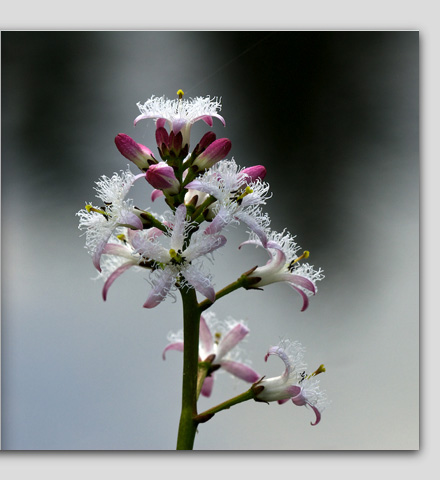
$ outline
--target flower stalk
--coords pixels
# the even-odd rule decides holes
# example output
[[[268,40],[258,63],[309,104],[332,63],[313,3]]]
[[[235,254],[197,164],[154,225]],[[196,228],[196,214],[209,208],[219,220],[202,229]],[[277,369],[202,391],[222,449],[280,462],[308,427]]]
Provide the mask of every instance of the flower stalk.
[[[203,412],[196,416],[194,420],[198,423],[203,423],[207,421],[212,418],[215,414],[220,412],[220,411],[228,409],[235,405],[249,400],[256,399],[257,395],[264,389],[264,387],[254,384],[250,389],[245,392],[225,401],[220,404],[209,409]]]
[[[182,407],[177,440],[177,450],[192,450],[193,448],[197,424],[194,419],[197,415],[197,396],[198,360],[199,336],[199,327],[201,311],[198,307],[196,292],[193,288],[180,288],[183,306],[183,326],[184,340],[183,363],[182,390]]]
[[[262,208],[271,196],[268,183],[264,181],[266,169],[262,164],[242,168],[232,159],[225,159],[231,148],[231,141],[226,138],[217,139],[213,131],[206,132],[193,149],[190,145],[191,126],[200,121],[212,128],[214,118],[226,125],[220,113],[221,105],[217,98],[201,97],[186,100],[182,90],[178,90],[176,100],[153,96],[144,103],[138,103],[140,114],[134,121],[135,126],[140,120],[154,119],[156,127],[155,136],[160,158],[156,159],[151,150],[125,134],[118,134],[115,139],[116,147],[122,155],[140,169],[141,173],[133,174],[129,168],[110,177],[103,174],[96,183],[97,206],[89,202],[77,214],[80,218],[79,227],[86,235],[86,247],[99,276],[104,282],[102,297],[106,301],[109,288],[119,276],[129,269],[148,272],[152,287],[143,306],[148,309],[156,308],[177,289],[182,297],[183,329],[168,336],[170,342],[163,351],[163,360],[169,350],[183,353],[182,401],[176,448],[180,450],[192,450],[198,425],[207,421],[220,411],[249,400],[284,403],[290,400],[297,406],[312,408],[316,418],[312,425],[317,425],[327,403],[315,377],[326,370],[322,365],[308,375],[302,359],[303,349],[298,342],[284,341],[268,350],[265,360],[271,355],[278,356],[285,364],[285,371],[277,377],[267,378],[256,372],[242,355],[240,344],[250,332],[244,321],[237,321],[229,316],[220,322],[213,311],[206,312],[216,301],[239,289],[258,290],[275,283],[286,283],[302,296],[302,312],[308,307],[309,298],[317,293],[316,283],[324,278],[322,271],[304,262],[309,255],[308,250],[298,255],[300,247],[288,231],[276,232],[270,229],[270,217]],[[226,233],[229,228],[240,224],[249,228],[249,239],[238,246],[249,245],[263,248],[269,256],[267,264],[254,266],[216,293],[214,279],[206,268],[206,260],[213,260],[213,254],[227,243]],[[211,397],[216,373],[220,369],[251,385],[249,390],[199,414],[196,409],[199,396]],[[135,183],[153,187],[150,197],[151,201],[161,198],[169,208],[163,215],[136,206],[128,194]],[[204,296],[199,302],[197,294]]]
[[[238,289],[244,287],[242,288],[248,289],[250,283],[254,283],[251,281],[249,281],[248,276],[256,267],[243,274],[234,282],[226,286],[215,294],[215,299],[216,301],[234,291]],[[201,313],[206,310],[213,305],[214,302],[212,302],[208,299],[203,300],[198,306]]]

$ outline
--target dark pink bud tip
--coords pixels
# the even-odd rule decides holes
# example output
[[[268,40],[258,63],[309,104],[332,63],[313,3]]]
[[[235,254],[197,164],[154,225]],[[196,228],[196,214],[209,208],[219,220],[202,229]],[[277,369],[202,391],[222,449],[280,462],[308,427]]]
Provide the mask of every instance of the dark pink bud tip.
[[[260,165],[256,165],[256,166],[249,167],[244,169],[241,173],[243,175],[247,175],[249,182],[253,182],[259,179],[259,180],[263,180],[265,178],[266,174],[266,169],[264,166]]]
[[[119,151],[124,157],[128,159],[134,163],[142,170],[146,170],[149,166],[151,161],[155,162],[154,156],[150,149],[143,145],[139,144],[126,134],[120,133],[115,138],[115,144]]]
[[[230,140],[226,138],[222,138],[216,140],[209,145],[195,160],[193,165],[197,166],[201,170],[203,170],[212,167],[216,163],[226,157],[230,150],[232,145]]]

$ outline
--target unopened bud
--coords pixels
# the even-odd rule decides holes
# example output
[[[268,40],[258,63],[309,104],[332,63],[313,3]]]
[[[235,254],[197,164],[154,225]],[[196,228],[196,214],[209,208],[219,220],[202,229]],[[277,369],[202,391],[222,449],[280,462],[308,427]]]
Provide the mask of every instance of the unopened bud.
[[[229,152],[231,148],[231,142],[228,138],[224,138],[213,141],[193,162],[193,166],[197,166],[200,172],[211,167],[219,161],[226,157]]]
[[[244,169],[240,172],[240,177],[245,175],[246,179],[246,182],[249,183],[254,182],[258,180],[263,180],[266,175],[266,169],[264,166],[260,165],[256,165],[256,166],[249,167]]]
[[[125,134],[119,133],[115,138],[115,142],[116,146],[121,154],[132,162],[140,169],[146,172],[150,166],[150,165],[158,163],[150,149],[143,145],[136,142],[129,136]]]
[[[179,192],[180,188],[180,184],[175,175],[173,168],[168,165],[164,162],[160,162],[159,164],[153,165],[147,170],[146,175],[146,180],[156,189],[161,190],[167,193],[171,194],[175,194]]]
[[[216,140],[216,135],[214,132],[210,131],[204,135],[196,146],[192,154],[194,158],[195,157],[199,156],[204,150]]]

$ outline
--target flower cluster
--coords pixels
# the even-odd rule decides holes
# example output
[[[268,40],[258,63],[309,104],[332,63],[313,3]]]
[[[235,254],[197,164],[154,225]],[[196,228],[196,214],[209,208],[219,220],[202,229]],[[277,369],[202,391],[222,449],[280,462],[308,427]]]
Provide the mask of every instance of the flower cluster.
[[[183,99],[183,92],[179,91],[177,100],[153,97],[143,104],[138,104],[141,113],[135,120],[135,124],[144,119],[154,119],[156,123],[156,138],[161,161],[157,160],[149,148],[138,143],[126,134],[117,134],[115,142],[120,153],[135,164],[143,172],[135,175],[128,169],[109,178],[104,176],[97,182],[96,190],[101,206],[88,205],[78,213],[80,220],[79,227],[86,231],[86,247],[92,256],[94,265],[104,279],[103,298],[107,297],[108,288],[119,275],[132,266],[150,269],[153,288],[144,304],[146,308],[156,307],[175,287],[186,286],[193,288],[214,303],[215,291],[210,274],[204,270],[203,259],[226,243],[224,233],[229,226],[242,223],[249,228],[250,236],[248,243],[258,245],[266,249],[271,258],[267,265],[255,268],[244,288],[260,288],[271,283],[282,281],[289,283],[303,298],[303,311],[308,305],[308,297],[317,291],[316,282],[323,278],[321,270],[315,271],[311,265],[300,263],[304,256],[296,256],[296,247],[289,233],[280,235],[270,230],[270,217],[261,209],[270,197],[268,184],[264,180],[266,169],[260,165],[242,168],[232,159],[225,159],[232,145],[227,138],[218,139],[212,131],[207,132],[190,153],[190,132],[193,124],[201,119],[211,126],[215,117],[225,124],[223,117],[218,112],[221,106],[217,99],[199,97],[189,100]],[[162,196],[171,209],[171,214],[160,216],[134,206],[132,201],[126,198],[135,181],[143,177],[154,189],[151,195],[152,201]]]
[[[266,180],[266,168],[262,165],[241,166],[232,158],[226,159],[232,147],[229,138],[218,138],[211,129],[191,148],[191,126],[201,120],[211,127],[215,118],[225,125],[225,120],[219,113],[221,105],[217,98],[201,97],[187,100],[180,89],[176,100],[153,96],[144,103],[137,103],[141,114],[134,119],[135,126],[142,120],[151,119],[155,121],[155,137],[158,155],[126,134],[119,133],[114,140],[118,151],[141,172],[134,175],[129,168],[109,177],[103,175],[96,183],[97,204],[88,203],[78,212],[80,229],[85,231],[86,247],[103,282],[102,299],[107,300],[109,288],[122,273],[131,268],[148,272],[152,287],[144,303],[144,308],[154,308],[176,290],[197,292],[207,299],[198,304],[199,314],[224,295],[238,288],[258,289],[274,283],[285,282],[302,297],[302,312],[308,307],[310,297],[317,293],[317,283],[324,278],[322,271],[305,262],[310,253],[301,250],[290,233],[285,230],[281,233],[271,230],[269,215],[263,210],[271,195]],[[244,323],[231,320],[220,323],[211,311],[200,317],[199,361],[205,368],[199,388],[202,395],[211,396],[215,370],[222,369],[253,385],[256,401],[285,403],[290,398],[295,405],[306,405],[314,410],[318,424],[325,401],[315,377],[323,368],[308,375],[302,362],[302,349],[298,343],[284,343],[270,349],[266,357],[276,354],[287,366],[282,376],[267,379],[256,373],[249,365],[238,358],[238,345],[250,332]],[[214,253],[226,244],[228,229],[242,224],[247,228],[250,237],[238,247],[252,245],[265,249],[270,258],[265,265],[255,266],[242,275],[235,283],[216,292],[214,280],[206,265],[206,259],[211,261]],[[150,207],[138,208],[128,196],[135,183],[152,187],[150,197],[152,202],[161,199],[169,208],[162,214],[151,212]],[[184,351],[183,333],[169,337],[170,342],[163,352],[163,357],[170,350]]]

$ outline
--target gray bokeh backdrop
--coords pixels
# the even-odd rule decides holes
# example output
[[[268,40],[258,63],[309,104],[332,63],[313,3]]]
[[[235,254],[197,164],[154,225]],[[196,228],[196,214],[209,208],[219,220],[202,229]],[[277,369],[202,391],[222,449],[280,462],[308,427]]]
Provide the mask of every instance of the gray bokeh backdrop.
[[[133,126],[138,103],[153,95],[174,97],[180,87],[187,96],[222,96],[226,129],[217,121],[213,131],[232,140],[232,155],[240,165],[266,164],[273,195],[267,206],[275,230],[287,228],[311,254],[310,263],[325,269],[326,277],[307,311],[300,314],[300,299],[285,285],[270,285],[262,292],[235,292],[212,308],[221,317],[228,315],[247,320],[251,333],[245,347],[257,371],[271,376],[280,373],[283,366],[275,357],[264,363],[265,352],[283,336],[299,340],[307,347],[306,362],[312,367],[324,362],[328,371],[320,380],[332,402],[318,427],[310,427],[311,412],[288,403],[282,406],[248,402],[218,415],[199,428],[195,448],[213,450],[286,450],[417,449],[419,420],[418,363],[418,198],[419,194],[418,135],[418,32],[2,32],[2,448],[10,450],[174,450],[180,406],[181,355],[172,351],[165,362],[160,358],[168,332],[181,329],[180,301],[164,303],[150,312],[142,308],[150,284],[141,276],[129,271],[115,282],[105,303],[101,300],[101,287],[78,233],[76,212],[94,198],[93,183],[101,175],[125,169],[127,163],[113,145],[113,136],[122,131],[155,150],[153,121]],[[218,289],[252,266],[266,261],[265,253],[249,248],[238,253],[237,245],[246,238],[245,228],[230,232],[228,244],[212,268]],[[247,386],[225,374],[218,375],[212,398],[200,401],[200,411],[243,391]],[[150,188],[135,187],[136,204],[148,207]],[[193,139],[205,131],[197,124]],[[164,208],[159,200],[154,210]]]

